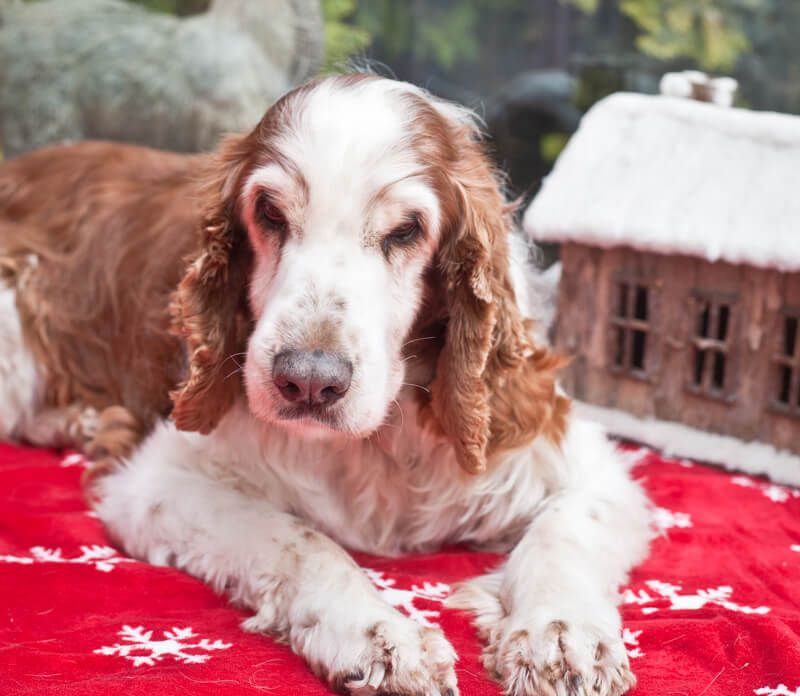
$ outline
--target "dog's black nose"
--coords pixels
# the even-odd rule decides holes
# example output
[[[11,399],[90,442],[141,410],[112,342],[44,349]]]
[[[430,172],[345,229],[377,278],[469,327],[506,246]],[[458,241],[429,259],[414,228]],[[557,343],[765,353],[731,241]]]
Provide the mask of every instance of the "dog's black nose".
[[[272,372],[273,381],[283,397],[287,402],[315,406],[327,406],[344,396],[349,388],[352,376],[352,363],[334,354],[318,350],[313,351],[287,350],[278,354],[274,360]]]

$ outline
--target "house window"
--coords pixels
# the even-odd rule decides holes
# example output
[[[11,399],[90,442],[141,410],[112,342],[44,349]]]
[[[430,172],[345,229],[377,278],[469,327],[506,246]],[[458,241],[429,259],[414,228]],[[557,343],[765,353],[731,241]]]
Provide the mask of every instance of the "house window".
[[[795,313],[787,313],[782,317],[783,321],[781,340],[777,354],[772,358],[775,365],[774,404],[779,410],[800,416],[800,312]]]
[[[714,296],[697,293],[695,297],[695,309],[692,359],[690,385],[691,391],[718,398],[729,398],[731,394],[733,378],[731,367],[731,342],[734,298],[727,296]]]
[[[624,372],[636,377],[646,377],[648,365],[648,337],[651,326],[651,290],[648,285],[637,280],[619,280],[614,283],[613,290],[611,320],[611,344],[612,366],[615,370]]]

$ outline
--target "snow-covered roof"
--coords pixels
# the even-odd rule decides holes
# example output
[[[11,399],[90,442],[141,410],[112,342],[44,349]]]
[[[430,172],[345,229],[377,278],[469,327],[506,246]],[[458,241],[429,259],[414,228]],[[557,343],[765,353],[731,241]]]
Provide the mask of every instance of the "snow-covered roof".
[[[619,93],[598,102],[586,115],[523,217],[523,228],[536,240],[566,241],[571,240],[604,247],[621,246],[787,270],[800,270],[800,116],[724,108],[686,99]]]

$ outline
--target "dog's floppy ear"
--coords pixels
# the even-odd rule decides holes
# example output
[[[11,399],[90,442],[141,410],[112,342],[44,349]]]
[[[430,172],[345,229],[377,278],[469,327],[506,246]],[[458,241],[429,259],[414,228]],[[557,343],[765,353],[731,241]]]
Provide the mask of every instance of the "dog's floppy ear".
[[[459,213],[441,233],[438,262],[444,280],[447,321],[445,344],[440,353],[435,378],[431,386],[431,407],[441,427],[453,442],[460,465],[471,474],[486,470],[488,456],[524,445],[540,434],[560,437],[566,425],[569,401],[556,393],[554,370],[564,362],[543,346],[536,346],[516,301],[510,273],[508,239],[513,209],[504,199],[496,176],[481,145],[476,142],[472,130],[462,127],[455,131],[460,140],[457,149],[458,155],[450,182]]]
[[[188,264],[185,275],[173,296],[171,307],[173,332],[182,338],[187,348],[188,365],[186,378],[171,395],[173,402],[172,418],[179,429],[209,433],[242,391],[241,381],[236,375],[236,354],[243,351],[250,328],[246,302],[247,280],[251,263],[251,253],[239,221],[236,198],[241,178],[247,165],[250,149],[247,137],[233,136],[225,140],[209,160],[201,181],[200,203],[202,207],[199,252]]]

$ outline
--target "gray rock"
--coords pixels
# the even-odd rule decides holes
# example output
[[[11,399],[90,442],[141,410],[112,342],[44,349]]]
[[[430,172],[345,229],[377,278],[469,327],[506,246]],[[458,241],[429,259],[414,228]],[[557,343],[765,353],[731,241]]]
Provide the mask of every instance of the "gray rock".
[[[211,150],[223,134],[252,127],[282,93],[316,73],[325,57],[324,27],[319,0],[213,0],[208,12],[183,19],[152,12],[120,0],[44,0],[25,4],[12,0],[0,0],[0,147],[8,158],[48,144],[89,138],[116,140],[187,152]]]

